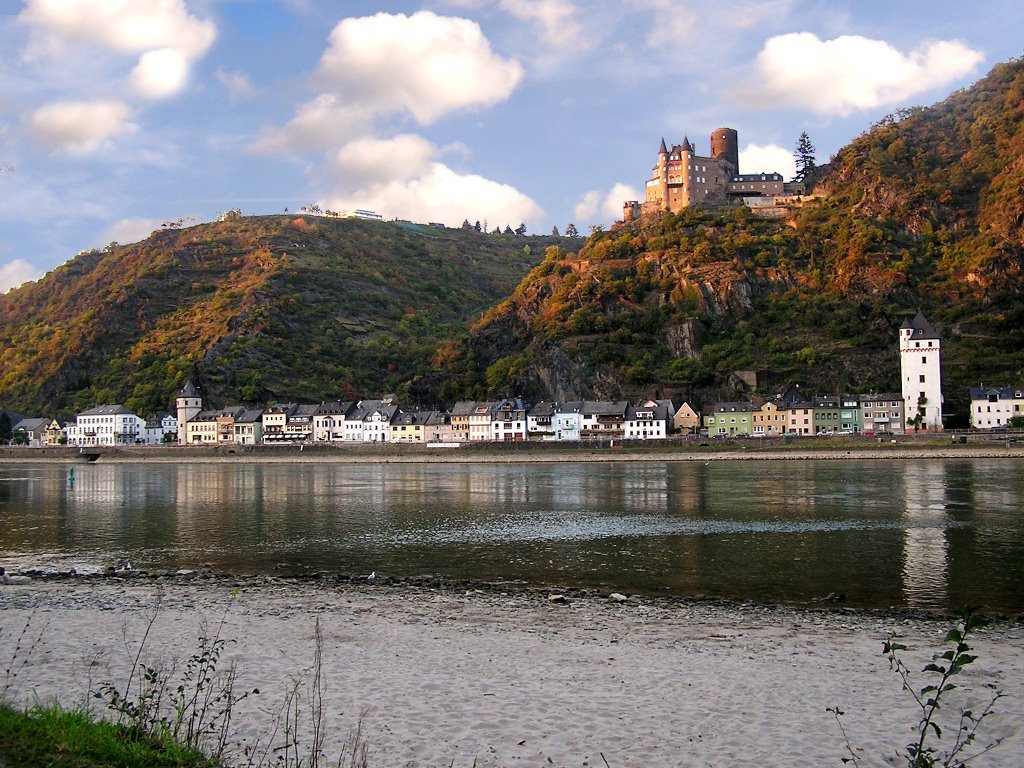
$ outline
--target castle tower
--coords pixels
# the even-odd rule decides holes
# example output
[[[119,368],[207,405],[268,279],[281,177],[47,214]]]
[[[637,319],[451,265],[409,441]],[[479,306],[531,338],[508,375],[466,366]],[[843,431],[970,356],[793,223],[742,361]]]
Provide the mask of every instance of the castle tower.
[[[694,147],[689,141],[688,136],[684,136],[684,140],[680,148],[679,161],[680,159],[680,179],[683,185],[681,192],[680,203],[677,208],[687,207],[692,204],[692,171]]]
[[[942,417],[942,405],[940,352],[941,340],[922,314],[918,313],[914,318],[903,323],[899,332],[899,344],[901,367],[902,394],[904,401],[906,431],[913,431],[917,425],[916,420],[920,414],[919,429],[942,431],[943,426]]]
[[[178,434],[178,445],[185,445],[187,436],[187,425],[202,409],[202,396],[197,386],[189,379],[176,399]]]
[[[727,128],[718,128],[711,135],[711,157],[723,160],[731,166],[731,175],[738,175],[739,171],[738,150],[738,134],[735,129]]]
[[[662,203],[662,208],[667,211],[669,204],[668,181],[668,163],[669,153],[664,139],[662,137],[658,155],[657,172],[657,177],[659,181],[659,189],[658,194]]]

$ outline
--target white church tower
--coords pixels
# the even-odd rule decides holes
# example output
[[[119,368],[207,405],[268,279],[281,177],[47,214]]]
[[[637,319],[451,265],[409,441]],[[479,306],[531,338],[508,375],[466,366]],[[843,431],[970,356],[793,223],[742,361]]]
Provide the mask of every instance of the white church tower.
[[[176,399],[178,434],[178,445],[185,445],[187,441],[187,425],[202,409],[202,394],[190,378],[179,394]]]
[[[923,315],[919,312],[913,319],[905,321],[899,330],[902,390],[905,408],[906,432],[912,432],[916,428],[932,431],[941,431],[943,427],[940,357],[940,339]],[[920,414],[920,423],[915,421]]]

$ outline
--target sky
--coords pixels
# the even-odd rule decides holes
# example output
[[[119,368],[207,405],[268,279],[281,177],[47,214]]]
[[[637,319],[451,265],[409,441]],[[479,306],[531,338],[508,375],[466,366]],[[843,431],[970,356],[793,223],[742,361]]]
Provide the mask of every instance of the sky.
[[[707,156],[712,130],[728,126],[739,131],[740,171],[794,173],[793,152],[801,132],[809,133],[820,164],[876,121],[900,107],[932,104],[983,76],[993,65],[1024,53],[1024,3],[1014,0],[969,3],[940,0],[452,0],[370,3],[357,0],[0,0],[0,292],[39,277],[85,249],[138,241],[168,222],[200,223],[236,207],[246,215],[281,213],[313,205],[336,211],[364,208],[392,218],[459,226],[465,218],[491,228],[525,223],[530,234],[609,224],[621,216],[623,200],[640,198],[663,137],[670,146],[688,138]]]

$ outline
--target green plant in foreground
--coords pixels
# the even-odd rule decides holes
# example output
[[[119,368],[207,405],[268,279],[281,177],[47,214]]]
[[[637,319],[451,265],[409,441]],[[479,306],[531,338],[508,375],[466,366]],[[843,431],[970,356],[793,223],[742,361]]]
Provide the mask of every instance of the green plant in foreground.
[[[97,720],[92,713],[84,709],[65,710],[56,704],[34,707],[26,711],[20,711],[5,704],[0,704],[0,764],[8,768],[37,768],[41,766],[72,766],[76,768],[110,768],[114,766],[135,766],[149,768],[216,768],[219,764],[199,753],[172,742],[157,742],[116,724]]]
[[[908,648],[896,640],[894,631],[883,645],[883,653],[889,661],[890,668],[900,676],[904,690],[910,693],[920,713],[920,718],[915,728],[916,738],[907,744],[900,756],[908,768],[958,768],[999,745],[1003,739],[996,738],[970,755],[965,751],[977,741],[978,730],[984,720],[994,712],[994,705],[1004,694],[997,690],[984,708],[979,711],[961,708],[951,746],[945,749],[937,743],[943,740],[943,729],[939,721],[939,714],[943,703],[948,703],[949,696],[957,687],[951,680],[977,659],[967,642],[968,637],[989,623],[987,619],[977,614],[974,608],[966,607],[959,612],[960,620],[946,635],[944,642],[953,646],[944,652],[933,655],[931,661],[922,668],[922,673],[930,675],[930,682],[919,689],[912,684],[910,671],[899,655]],[[843,763],[861,764],[851,745],[841,720],[844,711],[831,707],[826,709],[833,714],[844,736],[849,757],[842,758]]]
[[[207,752],[218,760],[224,756],[227,747],[232,716],[235,705],[252,695],[259,695],[259,689],[246,690],[239,694],[235,689],[237,670],[233,664],[225,672],[216,669],[227,641],[220,636],[223,620],[215,633],[199,636],[199,648],[187,661],[179,683],[175,686],[171,679],[173,673],[142,662],[142,655],[159,611],[159,604],[152,614],[134,659],[128,679],[123,688],[110,683],[101,684],[93,696],[104,702],[110,711],[117,713],[117,724],[127,726],[130,731],[164,742],[179,744],[188,749]]]

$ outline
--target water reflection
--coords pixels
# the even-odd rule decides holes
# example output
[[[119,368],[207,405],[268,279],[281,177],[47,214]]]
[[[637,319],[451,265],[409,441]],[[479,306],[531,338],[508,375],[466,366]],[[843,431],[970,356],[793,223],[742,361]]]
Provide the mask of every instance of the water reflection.
[[[1012,611],[1024,607],[1022,483],[1018,462],[1009,461],[783,462],[515,465],[90,465],[77,468],[73,484],[62,467],[0,468],[0,556],[5,564],[65,567],[72,564],[111,565],[122,559],[150,569],[209,566],[222,571],[258,573],[330,571],[500,579],[614,588],[619,590],[804,602],[841,592],[855,605],[950,607],[977,601]]]
[[[906,604],[911,607],[926,607],[938,604],[946,605],[948,597],[948,585],[947,496],[945,482],[946,471],[942,465],[928,462],[908,462],[902,466],[902,485],[904,492],[904,519],[906,523],[903,558],[903,591]]]

